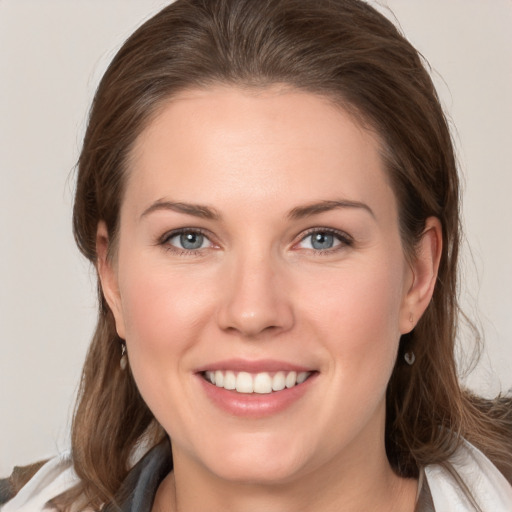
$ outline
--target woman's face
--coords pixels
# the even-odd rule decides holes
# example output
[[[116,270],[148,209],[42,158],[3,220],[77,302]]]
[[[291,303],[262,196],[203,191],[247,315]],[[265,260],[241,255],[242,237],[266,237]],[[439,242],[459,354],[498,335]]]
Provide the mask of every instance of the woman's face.
[[[318,468],[368,463],[368,457],[384,458],[385,389],[394,366],[400,335],[413,327],[410,318],[420,315],[414,296],[415,280],[400,241],[396,199],[386,177],[376,136],[362,128],[349,115],[320,96],[283,89],[245,90],[220,86],[212,89],[186,91],[170,101],[139,137],[133,151],[121,214],[117,256],[111,268],[105,261],[100,266],[104,290],[115,315],[118,332],[126,340],[131,370],[146,403],[172,439],[175,462],[227,479],[252,482],[287,481]],[[98,240],[101,258],[104,227],[100,224]]]

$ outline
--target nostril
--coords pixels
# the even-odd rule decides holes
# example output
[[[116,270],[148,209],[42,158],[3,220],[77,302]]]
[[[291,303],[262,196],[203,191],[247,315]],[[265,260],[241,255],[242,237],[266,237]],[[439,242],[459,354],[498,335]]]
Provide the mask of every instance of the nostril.
[[[257,338],[263,335],[267,336],[276,334],[282,331],[287,331],[293,324],[293,316],[291,308],[287,303],[281,304],[262,304],[257,308],[243,308],[238,304],[229,304],[221,307],[218,317],[218,324],[220,328],[226,332],[235,333],[248,338]]]

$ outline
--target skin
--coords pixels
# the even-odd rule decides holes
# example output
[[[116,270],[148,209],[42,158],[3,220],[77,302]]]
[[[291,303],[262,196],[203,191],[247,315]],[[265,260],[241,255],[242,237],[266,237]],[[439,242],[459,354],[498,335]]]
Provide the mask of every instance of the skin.
[[[383,167],[378,136],[362,128],[350,115],[321,96],[280,88],[249,90],[221,87],[186,91],[169,101],[141,135],[133,149],[114,260],[107,259],[108,235],[103,222],[97,227],[98,267],[104,292],[114,314],[119,335],[126,340],[131,370],[145,401],[172,439],[175,470],[161,484],[153,510],[314,511],[413,510],[418,483],[397,477],[390,468],[384,449],[385,392],[396,358],[400,335],[411,330],[426,308],[433,292],[441,248],[441,230],[437,219],[429,219],[414,262],[405,257],[399,233],[397,204]],[[205,396],[196,368],[233,357],[249,360],[276,359],[316,370],[304,394],[283,411],[257,419],[228,414]],[[199,204],[214,209],[219,218],[205,218],[154,205],[164,201]],[[203,247],[194,252],[184,250],[173,230],[186,228],[205,232]],[[348,200],[350,205],[297,217],[289,213],[316,202]],[[329,249],[321,252],[312,246],[311,230],[325,233],[326,229],[340,232]]]

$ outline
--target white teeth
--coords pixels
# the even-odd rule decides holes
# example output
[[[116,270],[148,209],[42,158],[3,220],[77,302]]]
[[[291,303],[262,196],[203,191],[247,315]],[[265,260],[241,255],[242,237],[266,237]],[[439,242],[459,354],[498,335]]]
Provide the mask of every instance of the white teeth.
[[[228,390],[234,390],[236,387],[236,377],[233,371],[227,371],[225,374],[224,379],[224,383],[223,387]]]
[[[255,376],[254,381],[254,393],[265,394],[272,392],[272,379],[268,373],[260,373]]]
[[[240,393],[251,393],[254,391],[253,378],[249,373],[245,372],[240,372],[236,379],[236,390]]]
[[[296,384],[296,381],[297,373],[294,371],[287,373],[285,380],[285,384],[287,388],[291,388],[292,387]]]
[[[284,389],[285,387],[285,373],[281,371],[275,374],[272,380],[272,390],[275,391],[280,391]]]
[[[223,387],[224,381],[224,373],[219,370],[218,369],[215,373],[215,385],[218,387]]]
[[[308,378],[309,374],[309,372],[300,372],[297,376],[297,384],[301,384],[302,383]]]
[[[291,388],[306,381],[312,372],[302,372],[298,373],[294,371],[287,372],[283,371],[278,371],[272,376],[267,372],[262,372],[255,374],[251,374],[247,372],[240,372],[237,374],[232,371],[227,371],[218,370],[214,371],[207,371],[203,374],[207,380],[216,386],[229,390],[235,390],[239,393],[251,394],[249,393],[267,394],[284,390],[286,388]]]

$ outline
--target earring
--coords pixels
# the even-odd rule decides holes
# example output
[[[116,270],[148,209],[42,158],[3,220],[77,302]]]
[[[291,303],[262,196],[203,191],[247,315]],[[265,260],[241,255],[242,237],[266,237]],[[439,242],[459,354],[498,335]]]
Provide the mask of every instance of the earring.
[[[414,317],[412,313],[410,313],[409,318],[410,323],[413,324],[414,322]]]
[[[415,355],[413,351],[411,350],[407,352],[406,351],[404,355],[404,359],[408,365],[412,366],[414,364],[415,360]]]
[[[127,366],[128,360],[126,352],[126,344],[123,342],[122,341],[121,348],[121,352],[122,350],[120,362],[120,367],[122,371],[125,371]]]

